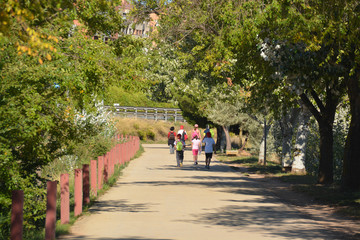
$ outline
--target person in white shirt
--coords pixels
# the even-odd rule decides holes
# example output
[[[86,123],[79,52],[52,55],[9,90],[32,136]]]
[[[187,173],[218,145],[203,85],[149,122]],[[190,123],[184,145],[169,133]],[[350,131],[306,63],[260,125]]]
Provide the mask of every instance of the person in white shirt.
[[[184,147],[184,149],[186,145],[185,142],[187,139],[187,134],[185,130],[184,131],[184,126],[182,125],[181,124],[180,129],[177,133],[178,136],[180,133],[181,137],[181,141],[183,142]]]
[[[210,164],[215,147],[215,142],[213,138],[212,137],[210,132],[207,132],[205,137],[202,142],[206,143],[205,144],[205,154],[206,158],[205,161],[206,165],[205,168],[210,169]]]
[[[201,142],[197,135],[195,135],[193,139],[191,144],[192,148],[193,157],[194,163],[194,165],[197,165],[198,164],[197,159],[198,161],[198,156],[199,150],[201,147]]]

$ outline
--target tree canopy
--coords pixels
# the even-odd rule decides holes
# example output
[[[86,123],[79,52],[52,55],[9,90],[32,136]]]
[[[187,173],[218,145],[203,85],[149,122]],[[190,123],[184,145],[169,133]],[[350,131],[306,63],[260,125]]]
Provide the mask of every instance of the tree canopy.
[[[360,165],[357,160],[360,153],[354,148],[360,137],[358,122],[359,112],[359,55],[359,2],[354,0],[344,1],[335,0],[329,1],[318,0],[308,1],[302,0],[290,1],[284,0],[260,1],[184,1],[180,0],[163,3],[154,1],[141,1],[143,8],[148,3],[161,13],[159,35],[163,40],[172,44],[181,58],[186,60],[188,72],[186,78],[191,79],[197,78],[210,89],[231,79],[233,84],[238,84],[250,93],[246,104],[253,110],[269,109],[276,117],[288,109],[297,105],[300,99],[309,108],[319,125],[321,137],[320,144],[320,156],[319,183],[329,183],[333,182],[332,128],[338,103],[348,99],[350,103],[352,120],[345,150],[343,182],[345,186],[360,187],[360,178],[355,177],[355,172],[360,172]]]

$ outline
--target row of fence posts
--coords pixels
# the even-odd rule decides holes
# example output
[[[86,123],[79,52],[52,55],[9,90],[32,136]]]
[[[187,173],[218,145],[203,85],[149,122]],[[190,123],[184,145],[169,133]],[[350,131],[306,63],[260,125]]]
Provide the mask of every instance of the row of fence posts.
[[[104,183],[113,175],[116,165],[121,165],[129,161],[139,149],[140,145],[140,139],[137,137],[125,137],[125,143],[123,136],[117,135],[117,140],[123,142],[118,144],[109,152],[103,156],[99,156],[97,160],[91,160],[90,169],[88,164],[83,165],[82,169],[74,169],[74,215],[77,216],[82,213],[83,205],[90,204],[90,194],[97,197],[97,191],[102,189]],[[10,232],[12,240],[22,240],[23,232],[23,215],[24,193],[22,190],[15,190],[12,192],[11,227]],[[57,181],[47,181],[47,204],[45,226],[45,240],[55,239],[56,213],[57,189]],[[69,174],[65,173],[60,175],[60,206],[60,220],[61,224],[68,224],[70,219],[69,182]]]

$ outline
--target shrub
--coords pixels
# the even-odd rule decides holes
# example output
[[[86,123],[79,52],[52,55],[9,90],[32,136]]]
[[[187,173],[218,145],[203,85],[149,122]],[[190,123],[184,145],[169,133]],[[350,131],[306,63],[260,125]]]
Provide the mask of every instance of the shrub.
[[[138,129],[137,134],[140,139],[141,140],[147,141],[145,140],[147,140],[147,136],[145,131],[141,130],[139,130]]]
[[[147,139],[154,140],[155,140],[155,134],[152,130],[148,129],[150,130],[147,130],[146,135]]]

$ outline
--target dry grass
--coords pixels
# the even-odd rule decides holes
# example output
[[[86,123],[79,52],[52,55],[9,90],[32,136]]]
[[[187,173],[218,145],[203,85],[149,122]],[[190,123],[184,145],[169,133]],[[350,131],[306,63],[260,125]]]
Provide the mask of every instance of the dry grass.
[[[180,129],[180,125],[184,125],[184,128],[189,135],[193,127],[193,126],[187,123],[181,122],[167,122],[160,120],[156,121],[152,120],[129,118],[116,117],[115,119],[117,131],[121,134],[128,135],[132,135],[139,136],[141,140],[147,141],[166,142],[167,140],[167,135],[171,126],[175,126],[175,133]]]

